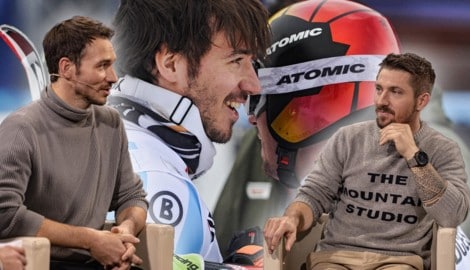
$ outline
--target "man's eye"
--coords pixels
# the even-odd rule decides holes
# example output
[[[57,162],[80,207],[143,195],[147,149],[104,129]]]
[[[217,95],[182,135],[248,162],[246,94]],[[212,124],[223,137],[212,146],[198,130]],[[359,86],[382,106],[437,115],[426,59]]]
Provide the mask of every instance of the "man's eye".
[[[242,62],[243,58],[237,58],[231,61],[231,62],[236,64],[240,64]]]

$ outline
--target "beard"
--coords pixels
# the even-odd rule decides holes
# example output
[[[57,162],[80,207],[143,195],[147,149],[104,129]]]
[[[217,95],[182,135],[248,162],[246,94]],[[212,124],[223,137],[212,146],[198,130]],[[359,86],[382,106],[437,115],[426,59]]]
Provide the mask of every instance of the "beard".
[[[217,143],[224,143],[228,142],[232,135],[232,131],[233,123],[231,126],[229,130],[224,132],[225,131],[222,131],[210,124],[213,121],[209,120],[208,119],[208,123],[206,126],[206,121],[203,120],[203,124],[206,134],[211,141]]]
[[[383,112],[388,113],[393,116],[392,118],[378,117],[376,118],[376,122],[379,128],[381,129],[387,126],[392,123],[408,123],[408,124],[412,123],[412,122],[416,115],[416,108],[417,104],[415,101],[414,104],[411,106],[409,111],[405,112],[405,114],[397,119],[396,114],[396,112],[387,106],[377,106],[376,111],[376,113],[380,111]]]
[[[199,110],[204,130],[207,136],[212,142],[219,143],[224,143],[228,142],[232,135],[232,128],[235,123],[231,123],[228,127],[224,127],[220,120],[220,114],[216,108],[218,108],[217,103],[218,102],[217,98],[207,94],[207,87],[198,83],[196,79],[191,79],[189,83],[188,87],[185,91],[188,97],[194,104]]]

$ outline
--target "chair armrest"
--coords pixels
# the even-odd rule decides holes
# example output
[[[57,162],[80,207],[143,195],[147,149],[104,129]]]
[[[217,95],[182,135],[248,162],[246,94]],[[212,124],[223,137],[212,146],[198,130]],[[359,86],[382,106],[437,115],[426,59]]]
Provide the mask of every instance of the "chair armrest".
[[[265,239],[263,242],[263,250],[264,248],[263,257],[263,269],[268,270],[281,270],[283,269],[285,253],[284,246],[285,248],[285,239],[283,238],[280,243],[277,247],[272,254],[269,254],[267,245]]]
[[[136,245],[136,254],[143,260],[143,264],[139,266],[143,269],[150,270],[165,270],[172,269],[173,265],[174,241],[174,229],[171,225],[155,224],[147,224],[138,236],[140,240],[140,243]]]
[[[4,243],[18,240],[22,242],[22,245],[25,250],[26,258],[27,261],[26,270],[49,270],[50,258],[50,249],[51,245],[49,239],[42,237],[14,237],[16,238],[1,239],[0,243]]]
[[[446,228],[435,225],[432,248],[432,269],[448,269],[450,270],[455,269],[455,254],[456,238],[457,228]]]

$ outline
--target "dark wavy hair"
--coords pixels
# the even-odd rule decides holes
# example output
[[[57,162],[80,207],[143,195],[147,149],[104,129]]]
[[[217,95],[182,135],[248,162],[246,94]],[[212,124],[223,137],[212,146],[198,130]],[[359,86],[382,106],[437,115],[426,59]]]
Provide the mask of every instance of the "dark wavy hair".
[[[55,25],[46,34],[43,40],[43,47],[47,66],[50,74],[58,73],[58,65],[59,61],[63,56],[68,58],[80,68],[80,60],[83,54],[85,47],[97,38],[111,39],[115,32],[110,28],[106,26],[101,22],[89,17],[81,16],[75,16]],[[56,81],[58,77],[51,77],[52,82]]]
[[[230,44],[234,49],[242,45],[257,57],[264,57],[266,49],[269,45],[270,37],[267,12],[260,0],[122,0],[113,22],[116,33],[114,43],[118,57],[117,62],[117,70],[120,75],[128,74],[151,83],[157,83],[156,74],[151,74],[156,65],[154,57],[164,44],[170,52],[182,54],[189,63],[188,75],[193,78],[198,74],[200,60],[210,48],[213,35],[221,31],[225,33]]]

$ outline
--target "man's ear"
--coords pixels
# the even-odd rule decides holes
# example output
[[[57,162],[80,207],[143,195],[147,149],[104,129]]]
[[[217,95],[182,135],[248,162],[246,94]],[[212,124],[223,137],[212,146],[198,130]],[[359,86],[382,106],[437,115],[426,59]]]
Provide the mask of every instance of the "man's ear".
[[[155,59],[156,67],[158,71],[157,73],[159,77],[158,79],[159,81],[163,80],[173,84],[178,82],[178,77],[177,68],[178,62],[180,55],[169,51],[166,46],[162,46],[160,50],[155,54]]]
[[[426,92],[418,96],[417,101],[417,105],[416,110],[421,111],[422,111],[429,102],[431,97],[430,93]]]
[[[72,77],[76,72],[76,65],[67,57],[62,57],[59,61],[58,72],[60,75],[67,79],[71,79]]]

